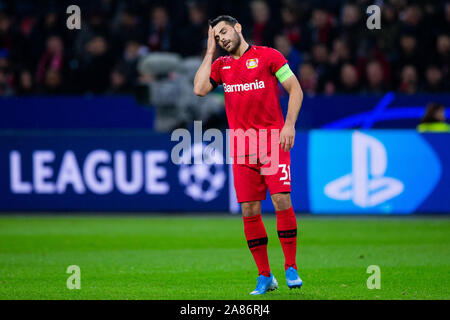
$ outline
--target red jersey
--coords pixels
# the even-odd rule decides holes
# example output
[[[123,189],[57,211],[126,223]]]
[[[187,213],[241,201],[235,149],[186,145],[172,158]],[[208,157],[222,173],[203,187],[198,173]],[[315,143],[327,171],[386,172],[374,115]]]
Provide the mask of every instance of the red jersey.
[[[252,45],[246,51],[240,58],[236,59],[230,56],[222,56],[215,60],[211,67],[211,83],[215,86],[223,84],[226,112],[230,129],[243,129],[244,131],[250,129],[268,129],[270,134],[270,129],[277,129],[281,131],[284,124],[284,120],[278,96],[278,80],[274,74],[288,62],[280,52],[272,48]],[[248,151],[246,147],[246,155]]]

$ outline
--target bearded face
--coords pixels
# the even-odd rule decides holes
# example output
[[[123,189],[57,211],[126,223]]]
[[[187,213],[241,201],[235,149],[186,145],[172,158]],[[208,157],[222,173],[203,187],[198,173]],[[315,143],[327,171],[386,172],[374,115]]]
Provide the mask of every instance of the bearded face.
[[[239,47],[241,43],[241,38],[238,33],[234,27],[224,22],[221,22],[214,27],[215,35],[215,39],[219,46],[229,53],[233,55]]]

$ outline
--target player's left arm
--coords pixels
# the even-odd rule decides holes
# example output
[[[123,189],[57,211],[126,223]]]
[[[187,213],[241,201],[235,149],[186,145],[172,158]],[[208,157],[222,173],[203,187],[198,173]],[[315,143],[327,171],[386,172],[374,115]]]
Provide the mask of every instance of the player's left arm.
[[[286,115],[285,124],[281,131],[280,136],[280,140],[281,148],[288,152],[293,146],[295,138],[295,125],[301,106],[303,98],[303,92],[301,88],[300,84],[297,78],[290,69],[288,64],[285,64],[277,73],[277,77],[284,88],[289,94],[288,110]]]

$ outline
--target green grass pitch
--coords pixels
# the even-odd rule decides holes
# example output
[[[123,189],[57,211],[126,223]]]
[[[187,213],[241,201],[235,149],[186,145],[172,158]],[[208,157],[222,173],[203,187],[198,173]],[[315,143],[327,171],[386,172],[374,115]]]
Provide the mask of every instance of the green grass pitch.
[[[276,221],[274,215],[263,215],[269,239],[269,257],[272,270],[279,283],[279,289],[262,296],[252,297],[247,294],[256,286],[257,270],[247,247],[243,232],[242,219],[238,216],[212,215],[190,216],[83,216],[66,217],[44,216],[0,216],[0,299],[191,299],[195,300],[218,299],[252,299],[256,300],[275,299],[450,299],[450,219],[443,218],[324,217],[298,216],[300,228],[298,259],[300,275],[304,282],[303,289],[289,290],[285,283],[282,252],[276,233]],[[68,290],[65,284],[70,275],[65,272],[69,265],[78,265],[81,269],[81,290]],[[366,272],[368,265],[378,265],[381,270],[381,289],[368,290],[366,283],[369,276]]]

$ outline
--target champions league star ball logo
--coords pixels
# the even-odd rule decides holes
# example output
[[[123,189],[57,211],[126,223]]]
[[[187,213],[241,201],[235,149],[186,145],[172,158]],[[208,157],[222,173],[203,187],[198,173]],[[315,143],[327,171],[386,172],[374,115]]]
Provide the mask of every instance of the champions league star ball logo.
[[[180,183],[185,187],[185,194],[197,201],[206,202],[212,201],[217,197],[224,186],[226,178],[223,166],[223,155],[218,151],[209,149],[209,152],[202,143],[192,145],[190,152],[183,152],[182,161],[179,168],[178,175]],[[194,164],[194,160],[199,158],[203,160],[198,164]]]

